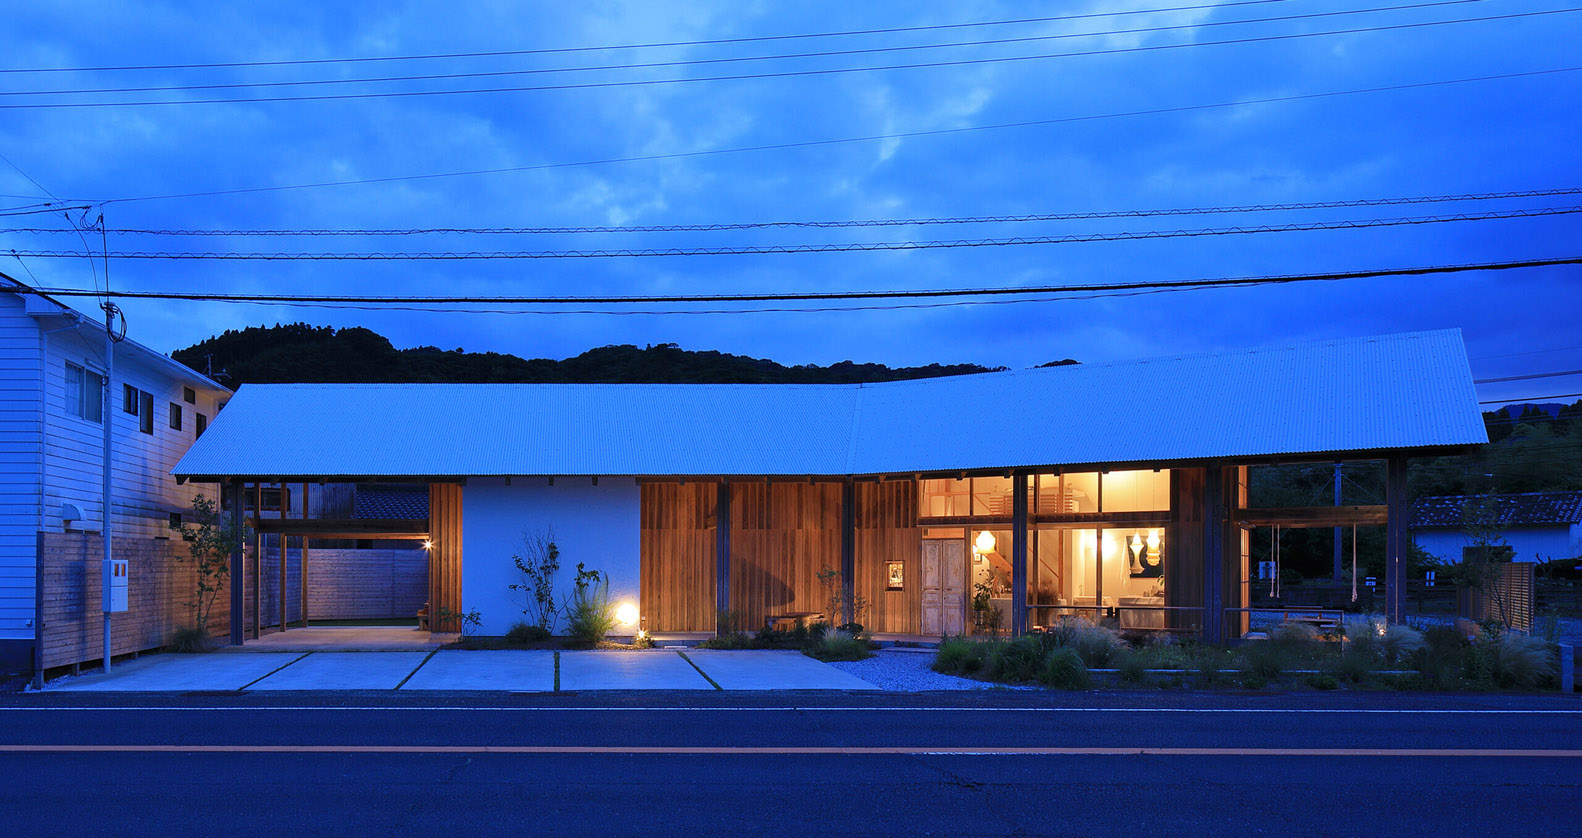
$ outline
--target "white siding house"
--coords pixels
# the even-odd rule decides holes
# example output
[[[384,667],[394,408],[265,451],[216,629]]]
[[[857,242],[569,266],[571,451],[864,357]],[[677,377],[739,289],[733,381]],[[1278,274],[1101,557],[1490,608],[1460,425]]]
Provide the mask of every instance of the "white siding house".
[[[1414,505],[1412,530],[1414,541],[1420,549],[1446,562],[1460,562],[1463,558],[1463,550],[1480,546],[1480,540],[1470,530],[1481,530],[1482,542],[1508,553],[1512,561],[1544,563],[1582,558],[1582,490],[1479,496],[1434,496],[1419,498]]]
[[[103,324],[0,275],[0,659],[28,658],[35,637],[36,545],[38,532],[102,531],[103,422],[112,425],[113,536],[133,538],[170,537],[173,516],[189,508],[196,493],[216,494],[215,487],[202,484],[179,485],[168,473],[228,398],[229,390],[166,356],[128,339],[116,344],[112,379],[106,383],[105,342]]]

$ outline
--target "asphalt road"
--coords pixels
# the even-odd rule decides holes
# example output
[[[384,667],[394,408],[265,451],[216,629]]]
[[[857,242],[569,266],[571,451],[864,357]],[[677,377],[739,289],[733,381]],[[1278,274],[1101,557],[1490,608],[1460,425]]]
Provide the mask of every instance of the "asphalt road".
[[[719,694],[428,695],[415,699],[384,693],[258,696],[0,696],[0,812],[13,834],[304,835],[611,835],[1194,834],[1357,835],[1577,834],[1582,801],[1582,703],[1572,697],[1162,694],[743,695]]]

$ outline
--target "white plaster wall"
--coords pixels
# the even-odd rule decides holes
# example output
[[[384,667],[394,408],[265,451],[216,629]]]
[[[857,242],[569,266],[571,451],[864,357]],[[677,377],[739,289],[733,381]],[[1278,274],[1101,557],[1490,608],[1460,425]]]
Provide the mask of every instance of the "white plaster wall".
[[[1514,549],[1514,560],[1528,562],[1572,558],[1582,554],[1582,540],[1574,527],[1555,525],[1547,527],[1511,528],[1500,532],[1500,542]],[[1413,536],[1419,548],[1448,562],[1461,562],[1463,548],[1471,545],[1471,539],[1462,531],[1451,529],[1415,530]]]
[[[522,581],[511,557],[519,551],[523,533],[553,528],[562,566],[554,584],[557,601],[571,595],[577,562],[608,575],[612,601],[638,603],[640,587],[640,493],[635,478],[601,477],[595,487],[590,478],[557,478],[552,486],[544,478],[516,478],[508,486],[503,479],[471,479],[463,489],[462,610],[478,610],[482,618],[481,635],[503,635],[515,621],[523,619],[522,597],[507,586]]]

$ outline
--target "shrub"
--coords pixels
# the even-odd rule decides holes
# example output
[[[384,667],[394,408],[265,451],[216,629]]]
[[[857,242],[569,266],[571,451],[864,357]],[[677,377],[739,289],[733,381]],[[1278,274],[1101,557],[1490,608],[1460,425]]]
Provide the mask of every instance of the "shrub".
[[[1148,679],[1147,666],[1146,660],[1139,653],[1129,652],[1122,655],[1117,665],[1119,680],[1123,683],[1135,685],[1145,684]]]
[[[538,533],[525,531],[521,534],[518,551],[512,555],[513,563],[520,576],[520,582],[508,585],[509,589],[521,594],[524,605],[523,613],[533,625],[540,627],[548,634],[554,632],[558,616],[552,582],[560,567],[559,552],[553,528]]]
[[[1468,651],[1467,639],[1450,627],[1432,627],[1423,633],[1424,645],[1417,657],[1417,668],[1427,686],[1441,688],[1449,686],[1455,674],[1462,666]]]
[[[1242,682],[1242,686],[1247,689],[1256,690],[1263,690],[1267,683],[1267,680],[1261,676],[1253,673],[1248,673],[1243,675]]]
[[[1324,691],[1334,690],[1338,688],[1338,683],[1335,678],[1328,674],[1316,673],[1307,676],[1305,681],[1312,689]]]
[[[1556,677],[1556,665],[1550,646],[1539,638],[1507,633],[1493,644],[1493,673],[1495,681],[1501,686],[1522,689],[1534,689]]]
[[[549,630],[539,625],[522,621],[518,621],[511,626],[505,636],[506,642],[514,644],[528,644],[549,640],[552,636]]]
[[[1086,688],[1089,684],[1089,673],[1080,656],[1072,649],[1067,647],[1053,649],[1043,660],[1039,678],[1046,685],[1059,689],[1077,690]]]
[[[1416,629],[1404,624],[1391,624],[1386,627],[1384,631],[1378,638],[1376,646],[1379,655],[1387,664],[1395,664],[1403,662],[1416,652],[1424,647],[1424,635]]]
[[[1336,663],[1334,669],[1335,675],[1352,683],[1361,683],[1373,672],[1374,657],[1371,650],[1353,647],[1347,649]]]
[[[1030,636],[1025,636],[1011,641],[995,644],[989,654],[985,671],[991,678],[1008,681],[1023,681],[1036,679],[1045,656],[1038,639]]]
[[[1255,641],[1242,646],[1242,670],[1248,679],[1256,679],[1261,682],[1271,681],[1280,677],[1289,664],[1286,649],[1269,641]]]
[[[945,639],[938,648],[932,668],[936,671],[948,674],[967,674],[978,671],[984,663],[985,651],[983,643],[958,637]]]
[[[169,645],[171,651],[181,653],[209,652],[213,647],[213,641],[205,628],[195,626],[179,629],[172,635]]]
[[[1353,620],[1347,621],[1344,626],[1344,638],[1346,651],[1370,658],[1378,656],[1380,639],[1385,634],[1387,623],[1381,615],[1369,615]]]
[[[866,641],[851,633],[839,629],[827,632],[804,653],[821,661],[857,661],[871,657],[872,653]]]
[[[705,649],[736,650],[749,649],[753,647],[753,640],[749,635],[739,632],[732,632],[703,640],[698,644],[698,648]]]
[[[1076,625],[1064,644],[1079,655],[1086,667],[1093,668],[1106,668],[1128,651],[1128,647],[1115,630],[1100,626],[1088,625]]]
[[[597,571],[585,570],[583,563],[578,563],[574,582],[575,590],[566,607],[568,635],[579,642],[597,643],[617,625],[613,605],[609,599],[607,578]]]

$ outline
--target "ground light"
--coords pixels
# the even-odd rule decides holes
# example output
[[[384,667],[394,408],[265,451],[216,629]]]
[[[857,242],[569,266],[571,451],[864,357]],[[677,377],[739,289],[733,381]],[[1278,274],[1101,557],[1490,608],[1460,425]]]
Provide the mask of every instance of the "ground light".
[[[616,610],[616,618],[621,624],[626,625],[636,624],[639,616],[637,606],[634,604],[627,602],[619,605]]]

